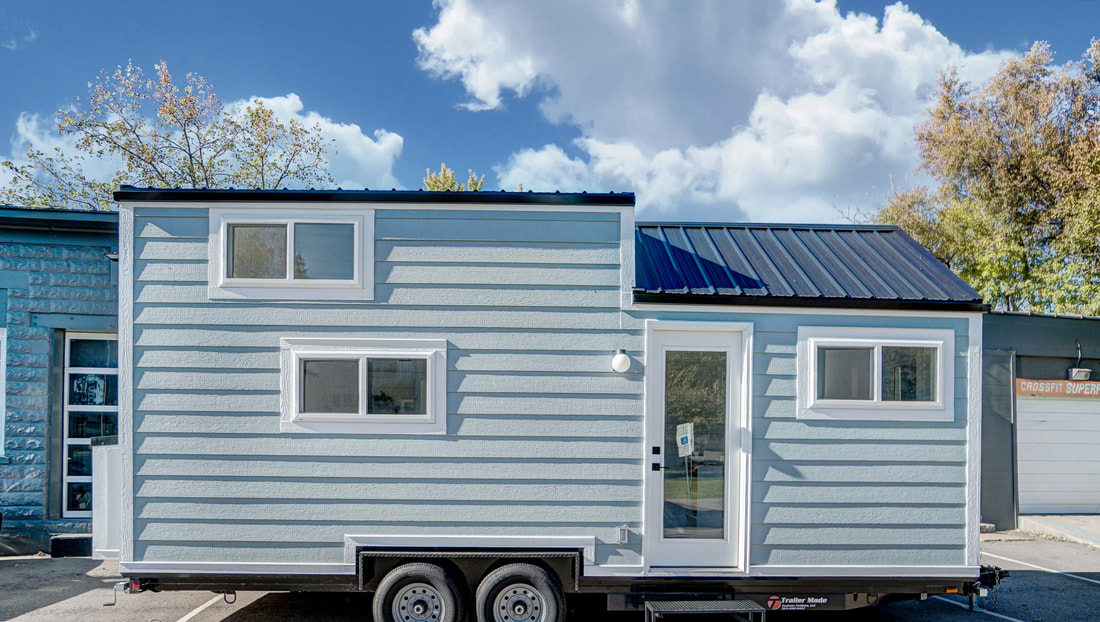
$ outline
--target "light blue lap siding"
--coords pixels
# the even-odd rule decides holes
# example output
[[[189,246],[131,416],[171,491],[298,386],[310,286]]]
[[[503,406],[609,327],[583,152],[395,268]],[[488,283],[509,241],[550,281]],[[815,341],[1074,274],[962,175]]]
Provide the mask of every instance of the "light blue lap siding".
[[[759,565],[964,565],[966,511],[966,353],[969,343],[967,320],[900,314],[890,316],[754,312],[715,307],[709,312],[619,311],[619,215],[451,209],[375,210],[375,298],[371,303],[207,300],[207,220],[203,209],[136,209],[134,339],[135,560],[157,561],[342,562],[344,535],[591,535],[597,539],[596,562],[633,565],[641,561],[643,452],[644,324],[646,319],[751,322],[755,328],[750,385],[752,420],[750,562]],[[285,337],[447,339],[447,433],[438,437],[279,433],[279,341]],[[947,328],[955,330],[955,419],[949,422],[810,421],[796,419],[797,331],[800,325],[899,328]],[[625,375],[610,371],[610,353],[620,347],[630,351],[636,362]],[[631,527],[630,545],[614,544],[621,523]]]
[[[890,316],[846,315],[840,310],[828,315],[791,313],[755,313],[652,312],[631,314],[637,319],[751,322],[754,327],[751,386],[752,421],[750,563],[754,565],[865,565],[878,566],[965,565],[967,425],[967,372],[968,322],[961,318],[931,318],[894,314]],[[799,326],[953,329],[956,334],[954,349],[955,386],[954,421],[940,422],[800,420],[796,418],[797,372],[797,331]]]
[[[624,326],[620,311],[619,214],[440,209],[375,210],[375,298],[371,303],[259,301],[210,301],[207,296],[207,218],[204,210],[165,207],[135,210],[134,469],[136,561],[343,562],[343,535],[593,535],[598,541],[596,558],[603,563],[635,564],[640,560],[641,499],[642,369],[619,375],[610,369],[610,353],[619,347],[640,353],[644,338],[641,325]],[[447,434],[442,436],[287,434],[279,432],[279,340],[285,337],[447,339]],[[631,545],[615,545],[618,525],[634,528]]]

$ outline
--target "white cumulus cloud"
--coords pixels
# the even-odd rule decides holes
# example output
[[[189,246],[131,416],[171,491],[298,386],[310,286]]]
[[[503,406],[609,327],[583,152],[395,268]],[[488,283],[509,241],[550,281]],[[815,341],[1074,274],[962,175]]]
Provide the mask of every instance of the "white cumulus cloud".
[[[272,110],[278,118],[285,121],[295,119],[308,128],[318,125],[325,140],[332,140],[329,156],[329,166],[332,176],[340,188],[359,189],[365,188],[386,189],[399,186],[393,172],[393,167],[403,148],[404,140],[401,135],[382,129],[373,130],[368,136],[359,125],[352,123],[339,123],[314,111],[305,111],[303,103],[298,95],[292,93],[283,96],[271,97],[254,97],[229,104],[230,108],[244,105],[251,101],[259,101]]]
[[[581,135],[573,144],[534,146],[518,151],[495,169],[502,187],[542,190],[636,190],[641,216],[768,220],[834,220],[840,207],[866,207],[884,198],[892,178],[900,182],[918,163],[911,136],[935,88],[939,71],[948,64],[960,66],[963,77],[980,81],[992,73],[1008,52],[967,53],[902,3],[887,6],[881,18],[863,14],[841,14],[833,0],[750,3],[702,0],[688,4],[651,0],[531,0],[519,4],[505,0],[436,0],[438,23],[414,33],[424,69],[444,78],[461,80],[475,110],[501,107],[507,96],[537,96],[548,120],[575,126]]]
[[[306,111],[300,98],[294,92],[284,96],[268,97],[255,97],[227,104],[230,110],[254,100],[260,100],[284,121],[295,119],[307,127],[319,126],[322,136],[329,142],[329,168],[337,186],[350,189],[372,188],[387,189],[400,186],[393,172],[394,165],[402,151],[404,142],[401,135],[380,128],[366,134],[358,124],[336,122],[314,111]],[[76,136],[59,134],[54,120],[46,120],[36,114],[21,113],[16,122],[15,131],[10,140],[9,155],[0,155],[0,160],[10,160],[17,166],[28,164],[25,155],[30,145],[50,156],[57,147],[67,156],[82,158],[81,166],[87,176],[103,180],[110,179],[123,165],[119,158],[92,158],[75,148]],[[11,174],[0,168],[0,188],[11,183]]]
[[[27,165],[26,153],[31,146],[49,156],[54,156],[57,149],[67,158],[80,160],[79,164],[85,175],[95,179],[110,179],[121,166],[121,160],[109,157],[99,158],[91,158],[76,148],[77,137],[73,135],[59,135],[56,123],[52,118],[48,120],[37,114],[21,113],[16,121],[14,134],[10,137],[9,148],[9,155],[0,154],[0,160],[10,161],[17,166]],[[0,174],[0,186],[6,186],[10,181],[10,175],[3,170]]]

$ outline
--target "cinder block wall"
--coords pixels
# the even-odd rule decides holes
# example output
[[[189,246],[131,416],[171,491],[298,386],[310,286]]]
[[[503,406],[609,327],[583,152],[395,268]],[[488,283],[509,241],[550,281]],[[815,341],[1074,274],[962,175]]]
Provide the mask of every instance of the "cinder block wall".
[[[51,434],[60,444],[62,432],[59,421],[50,426],[54,400],[61,404],[63,385],[53,386],[55,370],[59,374],[62,360],[53,361],[55,348],[60,352],[64,331],[117,326],[117,285],[112,277],[112,262],[104,254],[117,248],[113,233],[75,236],[76,240],[66,240],[64,234],[49,234],[54,240],[20,243],[11,240],[21,233],[8,231],[0,240],[0,301],[5,311],[3,318],[7,331],[6,383],[4,452],[0,459],[0,513],[4,517],[0,534],[0,553],[48,549],[49,534],[91,532],[90,519],[60,519],[60,500],[51,501],[51,496],[59,497],[63,455],[51,459]]]

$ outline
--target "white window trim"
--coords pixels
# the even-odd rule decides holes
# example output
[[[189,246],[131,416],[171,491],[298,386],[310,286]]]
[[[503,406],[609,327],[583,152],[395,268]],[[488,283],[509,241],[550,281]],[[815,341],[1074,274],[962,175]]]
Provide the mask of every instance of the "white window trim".
[[[374,209],[327,209],[323,212],[308,209],[255,207],[247,209],[237,208],[229,209],[211,208],[209,215],[208,282],[208,296],[212,299],[286,299],[309,300],[372,300],[374,296]],[[355,230],[353,278],[344,280],[320,279],[293,279],[293,225],[297,223],[338,224],[352,224]],[[228,230],[231,225],[248,225],[253,224],[282,224],[287,226],[287,278],[281,279],[230,278],[226,276],[229,246]]]
[[[891,328],[799,326],[798,331],[797,358],[797,418],[804,419],[914,421],[951,421],[955,419],[954,404],[954,347],[955,331],[947,329],[905,329]],[[929,402],[882,401],[881,396],[881,350],[883,346],[921,347],[934,348],[936,352],[937,382],[936,400]],[[874,353],[872,368],[872,400],[830,400],[817,398],[817,353],[820,346],[839,347],[872,348]]]
[[[7,385],[6,366],[7,344],[6,328],[0,328],[0,457],[4,457],[5,453],[6,437],[5,433],[6,427],[6,401]]]
[[[447,392],[446,376],[447,358],[447,340],[389,339],[367,339],[283,338],[280,342],[281,389],[280,398],[280,431],[287,432],[369,434],[445,434],[447,430],[446,404]],[[380,358],[424,358],[427,362],[426,402],[427,413],[423,415],[324,414],[299,412],[300,362],[302,358],[322,358],[353,359]],[[360,365],[360,409],[365,413],[365,365]]]

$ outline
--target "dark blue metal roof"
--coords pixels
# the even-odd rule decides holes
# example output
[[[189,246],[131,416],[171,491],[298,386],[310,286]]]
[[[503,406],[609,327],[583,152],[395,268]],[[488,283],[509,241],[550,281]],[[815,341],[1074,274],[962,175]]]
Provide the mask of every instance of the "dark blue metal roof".
[[[636,223],[636,272],[635,299],[641,302],[663,302],[778,305],[783,304],[865,307],[983,309],[981,296],[903,231],[894,226],[677,223]]]

